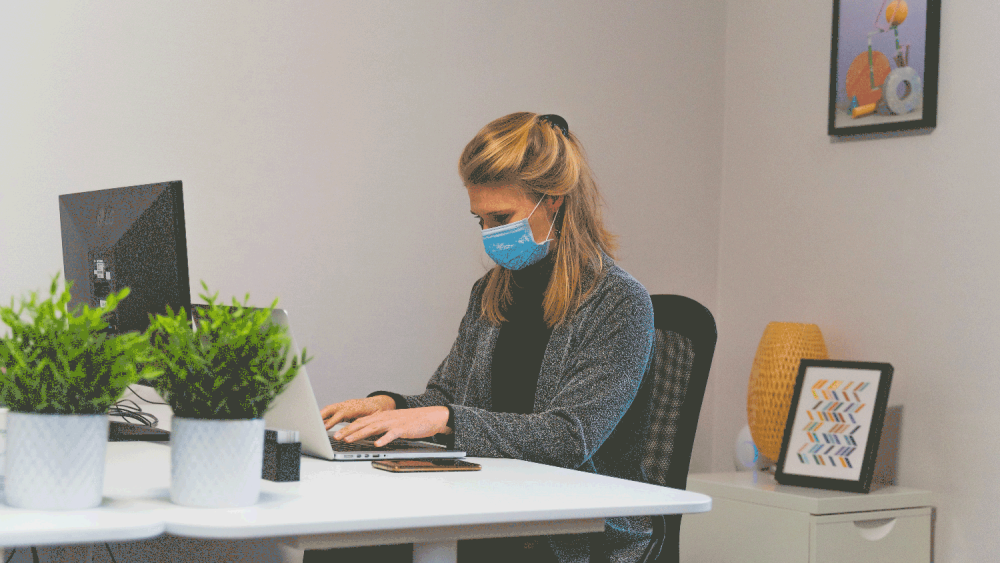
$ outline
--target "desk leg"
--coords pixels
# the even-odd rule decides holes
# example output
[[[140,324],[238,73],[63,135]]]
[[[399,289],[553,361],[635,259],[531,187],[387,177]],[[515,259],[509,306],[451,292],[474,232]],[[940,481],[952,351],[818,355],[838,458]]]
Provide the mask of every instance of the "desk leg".
[[[457,540],[446,541],[419,543],[414,543],[414,548],[413,563],[457,563]]]

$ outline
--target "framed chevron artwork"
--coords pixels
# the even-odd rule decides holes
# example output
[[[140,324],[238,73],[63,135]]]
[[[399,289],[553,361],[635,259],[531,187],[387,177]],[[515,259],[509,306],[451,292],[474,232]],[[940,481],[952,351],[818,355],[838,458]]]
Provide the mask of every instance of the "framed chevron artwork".
[[[775,475],[776,482],[783,484],[864,493],[869,493],[890,389],[893,367],[886,363],[802,359],[800,364]]]

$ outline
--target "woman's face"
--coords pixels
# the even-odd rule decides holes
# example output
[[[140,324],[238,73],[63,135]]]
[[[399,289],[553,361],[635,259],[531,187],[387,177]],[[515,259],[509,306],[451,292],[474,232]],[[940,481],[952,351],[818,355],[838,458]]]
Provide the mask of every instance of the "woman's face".
[[[564,200],[563,196],[546,197],[532,214],[537,202],[533,201],[516,186],[485,187],[475,186],[466,186],[469,194],[471,212],[479,221],[481,228],[487,229],[519,221],[530,216],[529,223],[536,243],[544,242],[554,216]],[[549,236],[554,239],[554,230]]]

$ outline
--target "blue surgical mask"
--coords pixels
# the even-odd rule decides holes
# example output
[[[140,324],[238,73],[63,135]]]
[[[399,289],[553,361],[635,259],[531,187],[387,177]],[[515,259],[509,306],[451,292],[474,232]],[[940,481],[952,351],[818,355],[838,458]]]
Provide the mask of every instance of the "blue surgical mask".
[[[483,230],[482,235],[486,252],[498,265],[511,270],[520,270],[538,262],[548,254],[550,240],[548,237],[553,228],[555,217],[546,236],[546,240],[540,244],[535,242],[528,220],[540,204],[540,200],[528,217],[516,222]]]

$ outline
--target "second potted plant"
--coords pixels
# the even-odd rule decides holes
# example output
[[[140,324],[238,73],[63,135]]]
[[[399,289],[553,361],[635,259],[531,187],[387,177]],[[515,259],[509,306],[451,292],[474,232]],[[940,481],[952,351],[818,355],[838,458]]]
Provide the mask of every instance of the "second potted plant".
[[[269,308],[257,309],[241,304],[234,298],[231,306],[217,302],[217,294],[209,295],[207,286],[202,282],[206,294],[201,295],[207,304],[196,309],[193,324],[184,310],[156,316],[149,328],[155,366],[164,373],[154,381],[159,394],[171,405],[173,413],[171,425],[171,501],[180,505],[213,508],[250,506],[258,501],[263,457],[264,425],[263,416],[272,401],[296,375],[300,366],[308,361],[304,349],[300,358],[293,354],[287,328],[271,322],[271,314],[277,300]]]

